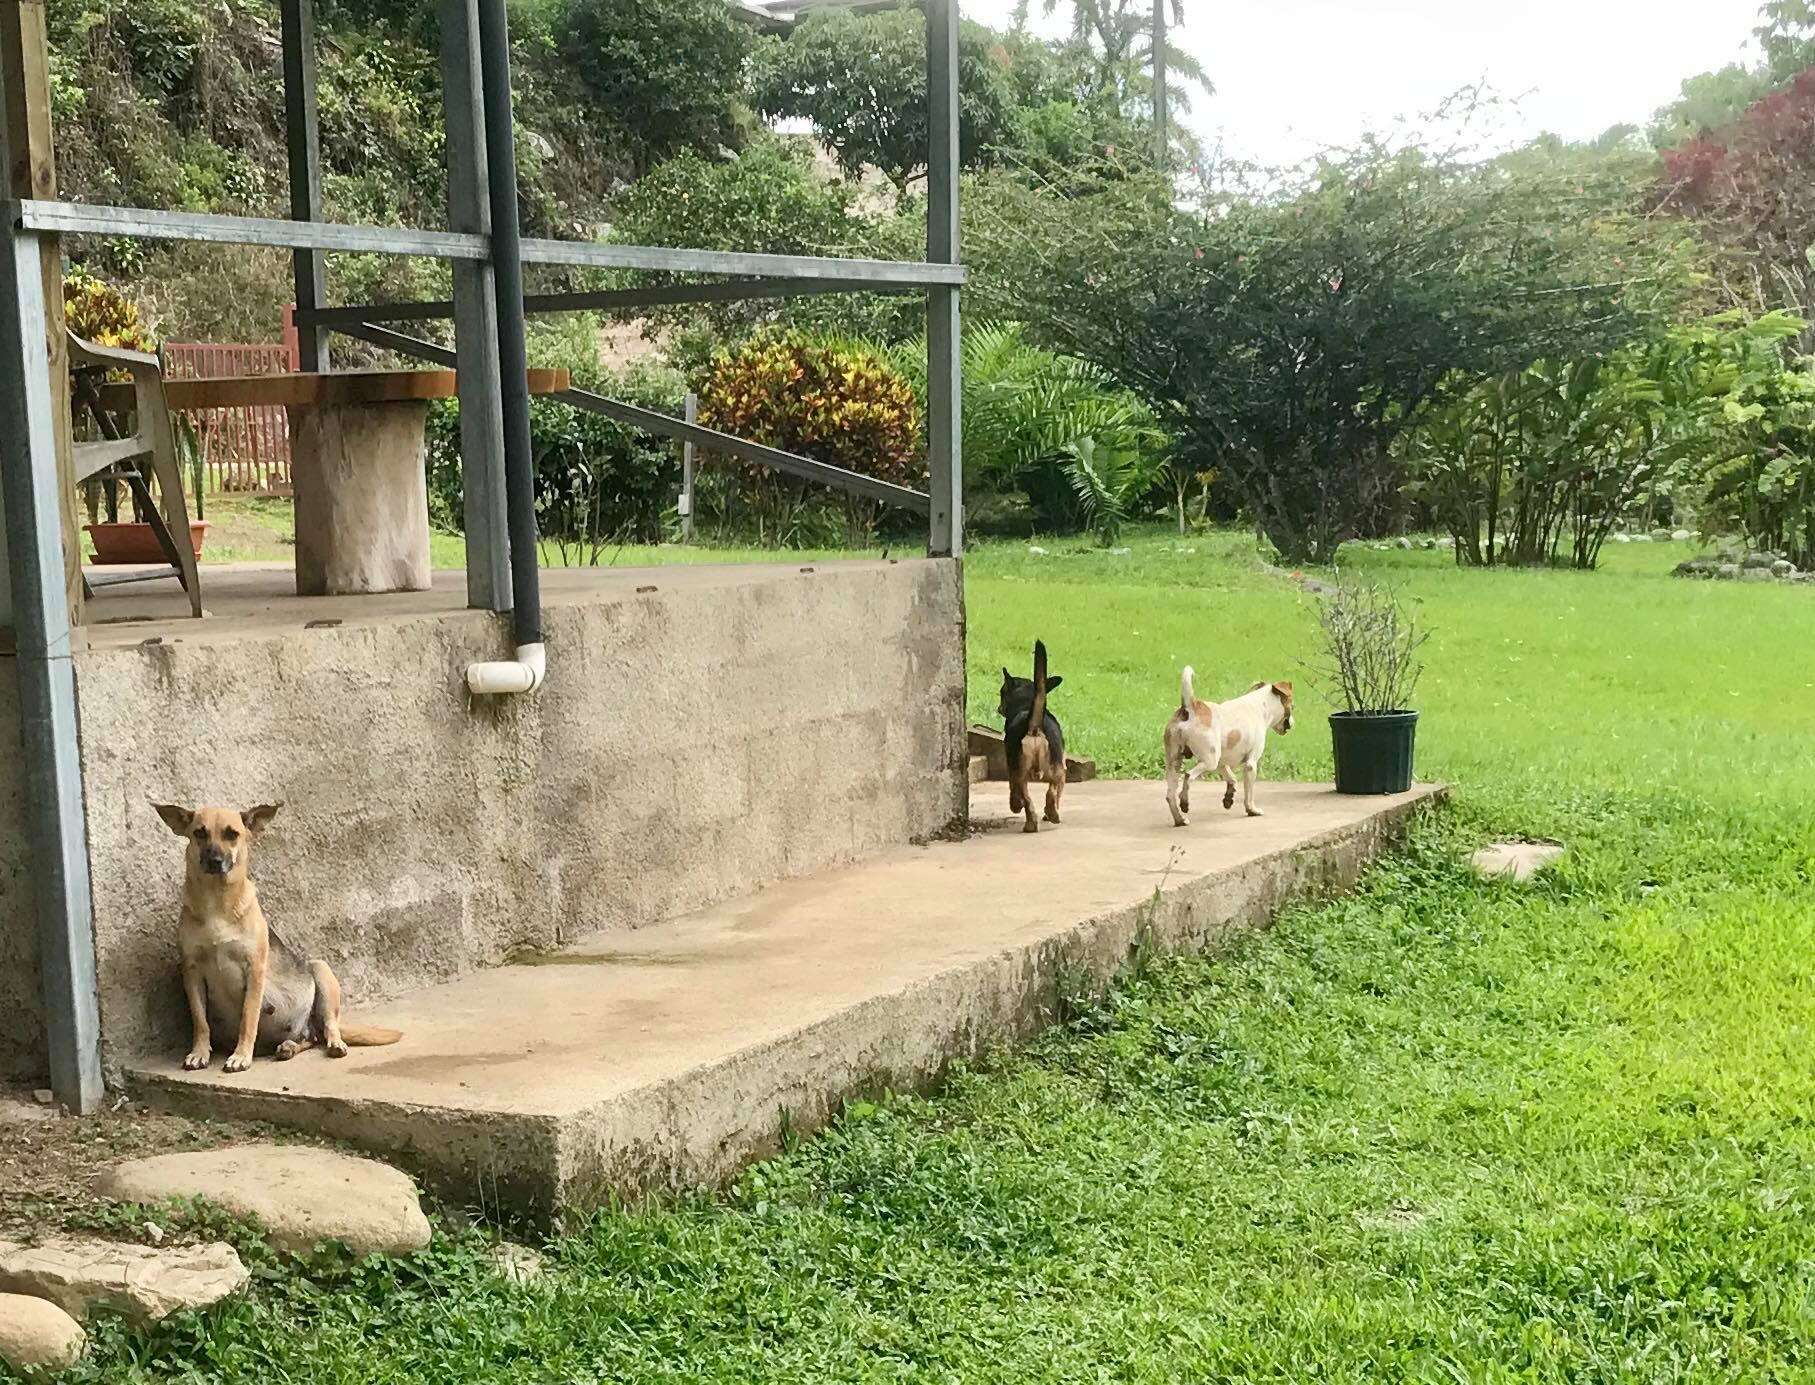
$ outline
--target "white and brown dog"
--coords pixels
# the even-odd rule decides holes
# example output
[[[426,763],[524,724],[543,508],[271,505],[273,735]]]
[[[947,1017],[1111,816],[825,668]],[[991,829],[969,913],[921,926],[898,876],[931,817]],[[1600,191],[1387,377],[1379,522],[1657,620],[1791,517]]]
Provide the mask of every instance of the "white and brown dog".
[[[1245,696],[1215,705],[1195,699],[1192,668],[1186,666],[1181,677],[1181,705],[1166,723],[1164,742],[1168,804],[1175,826],[1187,826],[1191,781],[1219,770],[1226,783],[1223,806],[1232,809],[1235,798],[1235,770],[1238,765],[1242,774],[1244,805],[1248,816],[1262,816],[1254,801],[1254,783],[1268,730],[1288,733],[1293,727],[1293,692],[1291,682],[1257,682]],[[1186,772],[1182,763],[1191,757],[1198,762]]]

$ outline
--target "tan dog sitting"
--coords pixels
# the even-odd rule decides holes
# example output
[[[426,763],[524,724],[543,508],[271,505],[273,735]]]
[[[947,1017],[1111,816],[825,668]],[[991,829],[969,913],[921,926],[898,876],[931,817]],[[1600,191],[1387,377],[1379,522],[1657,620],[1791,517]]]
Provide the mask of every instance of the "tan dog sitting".
[[[1291,682],[1257,682],[1245,696],[1217,705],[1195,699],[1192,668],[1184,668],[1181,680],[1181,706],[1168,721],[1164,734],[1168,806],[1176,826],[1186,826],[1191,782],[1201,776],[1220,771],[1227,783],[1222,806],[1229,810],[1235,802],[1235,767],[1241,768],[1245,811],[1250,817],[1263,815],[1254,801],[1254,783],[1268,730],[1290,732],[1293,724],[1293,692]],[[1182,772],[1183,761],[1191,757],[1198,762],[1187,772]]]
[[[209,1066],[216,1027],[234,1043],[224,1071],[239,1073],[251,1065],[256,1045],[283,1061],[320,1044],[335,1058],[346,1056],[349,1045],[382,1047],[402,1038],[398,1030],[341,1025],[341,988],[326,962],[306,960],[271,932],[248,874],[252,844],[278,811],[278,805],[259,806],[242,814],[230,809],[153,805],[170,830],[187,841],[186,873],[178,933],[183,982],[192,1022],[192,1043],[183,1067],[195,1071]]]

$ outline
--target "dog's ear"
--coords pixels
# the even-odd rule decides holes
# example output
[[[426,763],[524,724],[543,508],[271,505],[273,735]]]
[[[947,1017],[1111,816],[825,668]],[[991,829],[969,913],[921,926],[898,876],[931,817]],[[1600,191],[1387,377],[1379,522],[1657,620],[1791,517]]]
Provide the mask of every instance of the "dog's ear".
[[[1273,689],[1282,699],[1289,700],[1293,697],[1293,684],[1289,681],[1281,681],[1273,684]]]
[[[180,837],[187,837],[193,824],[195,814],[190,809],[174,805],[164,804],[153,804],[154,809],[172,833]]]
[[[1002,669],[1004,684],[1011,684],[1014,680],[1014,676],[1005,665]]]
[[[1251,692],[1260,690],[1269,686],[1264,680],[1253,683],[1249,691]]]
[[[282,805],[278,803],[256,806],[240,814],[247,830],[255,836],[259,834],[267,827]]]
[[[1046,688],[1049,694],[1059,686],[1064,681],[1062,677],[1058,676],[1049,676],[1046,680]]]

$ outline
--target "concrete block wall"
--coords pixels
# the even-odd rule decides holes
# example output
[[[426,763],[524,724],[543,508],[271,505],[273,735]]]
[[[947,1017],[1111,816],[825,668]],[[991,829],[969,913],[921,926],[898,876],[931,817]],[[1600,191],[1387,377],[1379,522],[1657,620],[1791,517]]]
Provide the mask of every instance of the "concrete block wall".
[[[555,586],[546,596],[549,681],[535,698],[470,701],[461,680],[467,663],[503,654],[502,621],[470,611],[261,635],[223,634],[82,653],[77,668],[107,1063],[181,1045],[185,1031],[173,946],[183,850],[151,810],[152,801],[285,804],[256,854],[255,877],[267,915],[286,940],[335,966],[355,1015],[361,1003],[608,929],[643,926],[757,886],[944,830],[965,815],[963,611],[960,567],[949,560],[777,567],[717,585],[651,573],[654,593]]]

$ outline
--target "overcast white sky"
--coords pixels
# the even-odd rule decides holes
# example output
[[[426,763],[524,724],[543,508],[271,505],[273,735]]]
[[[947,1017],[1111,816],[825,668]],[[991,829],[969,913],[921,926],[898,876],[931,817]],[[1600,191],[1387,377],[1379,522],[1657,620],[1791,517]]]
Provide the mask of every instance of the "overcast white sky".
[[[1521,98],[1514,135],[1552,131],[1569,138],[1590,138],[1618,121],[1643,124],[1654,110],[1674,98],[1682,78],[1740,58],[1755,24],[1760,0],[1221,0],[1185,0],[1186,26],[1173,37],[1205,65],[1218,90],[1213,98],[1195,94],[1189,122],[1207,140],[1220,136],[1229,155],[1272,163],[1292,161],[1321,146],[1348,143],[1367,129],[1384,130],[1399,116],[1417,116],[1468,82],[1485,79],[1502,94]],[[1014,0],[962,0],[966,16],[996,26],[1007,25]]]

